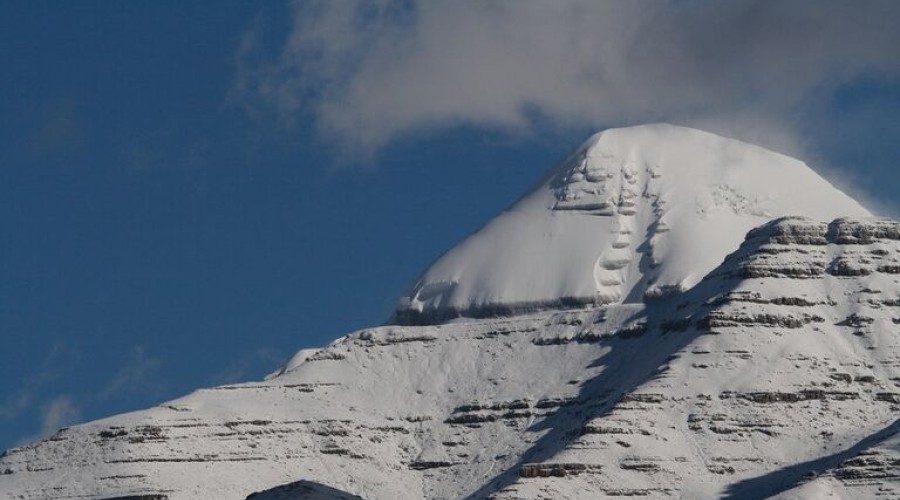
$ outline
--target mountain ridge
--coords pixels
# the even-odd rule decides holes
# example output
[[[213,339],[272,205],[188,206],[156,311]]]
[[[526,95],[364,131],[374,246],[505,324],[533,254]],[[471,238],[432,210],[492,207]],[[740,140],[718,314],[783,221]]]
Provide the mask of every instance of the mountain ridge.
[[[356,331],[320,349],[303,350],[267,380],[208,388],[158,406],[65,429],[45,441],[9,450],[0,457],[0,495],[26,499],[73,498],[189,499],[400,498],[665,498],[802,498],[831,495],[843,498],[900,497],[900,438],[896,435],[900,396],[900,222],[870,216],[860,207],[862,215],[821,220],[810,216],[746,217],[743,222],[760,220],[732,246],[729,240],[694,239],[692,249],[717,261],[701,278],[658,294],[647,294],[654,267],[640,265],[654,253],[637,249],[658,233],[627,245],[632,257],[621,271],[618,297],[554,308],[491,311],[482,318],[452,316],[418,325],[390,324]],[[637,215],[648,220],[629,226],[634,234],[660,225],[653,204],[665,191],[639,190],[634,205],[616,203],[613,216],[589,213],[609,207],[588,204],[590,196],[566,200],[580,204],[576,210],[537,205],[533,213],[555,218],[578,217],[566,230],[596,227],[609,232]],[[594,283],[598,249],[592,246],[574,272],[589,263],[587,284]],[[601,251],[613,247],[623,233],[600,232]],[[624,163],[616,172],[625,188],[653,178],[651,172],[628,184]],[[729,225],[738,215],[730,205],[717,209]],[[552,185],[538,201],[560,200]],[[677,217],[666,235],[687,226]],[[824,189],[824,198],[847,199]],[[587,194],[622,193],[616,188]]]

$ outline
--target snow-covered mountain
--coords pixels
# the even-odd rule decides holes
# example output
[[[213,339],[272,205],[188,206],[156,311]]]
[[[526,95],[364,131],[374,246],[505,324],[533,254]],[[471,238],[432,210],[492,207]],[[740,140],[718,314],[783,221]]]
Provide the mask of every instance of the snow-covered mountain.
[[[622,496],[700,498],[899,498],[900,483],[900,222],[875,218],[800,162],[750,145],[685,128],[658,125],[606,131],[592,138],[525,197],[436,262],[411,286],[389,324],[353,333],[324,348],[302,351],[266,381],[204,389],[157,407],[65,429],[44,442],[10,450],[0,459],[0,494],[10,498],[284,499],[303,498],[598,498]]]

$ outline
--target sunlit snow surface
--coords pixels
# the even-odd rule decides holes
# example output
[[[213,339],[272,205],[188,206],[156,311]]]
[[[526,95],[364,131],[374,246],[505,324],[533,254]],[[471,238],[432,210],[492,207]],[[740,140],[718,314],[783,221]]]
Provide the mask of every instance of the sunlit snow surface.
[[[749,144],[684,127],[658,124],[604,131],[592,137],[578,151],[553,170],[537,188],[443,256],[427,269],[401,300],[396,319],[409,323],[431,323],[462,315],[473,316],[600,303],[641,302],[645,295],[655,296],[692,287],[742,241],[747,231],[777,216],[802,215],[819,220],[869,215],[866,209],[828,183],[800,161]]]

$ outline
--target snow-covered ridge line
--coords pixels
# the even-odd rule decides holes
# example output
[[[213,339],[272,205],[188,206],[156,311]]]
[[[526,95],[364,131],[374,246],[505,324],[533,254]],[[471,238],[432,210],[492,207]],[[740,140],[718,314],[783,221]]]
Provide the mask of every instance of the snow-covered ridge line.
[[[889,218],[879,217],[842,217],[829,222],[818,222],[808,217],[788,216],[776,219],[748,232],[746,240],[759,239],[766,239],[779,244],[811,244],[815,245],[838,244],[870,244],[882,240],[900,240],[900,223]]]

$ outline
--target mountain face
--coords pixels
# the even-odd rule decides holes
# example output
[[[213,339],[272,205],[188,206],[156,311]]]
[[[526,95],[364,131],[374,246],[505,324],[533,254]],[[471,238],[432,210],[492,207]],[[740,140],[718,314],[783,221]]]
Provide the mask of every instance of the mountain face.
[[[697,131],[664,125],[606,131],[592,138],[533,191],[437,261],[408,290],[390,324],[355,332],[322,349],[304,350],[265,381],[203,389],[160,406],[65,429],[44,442],[8,450],[0,460],[0,496],[12,498],[254,499],[541,498],[669,497],[684,498],[899,498],[900,484],[900,222],[876,218],[797,161],[745,144]]]

